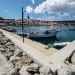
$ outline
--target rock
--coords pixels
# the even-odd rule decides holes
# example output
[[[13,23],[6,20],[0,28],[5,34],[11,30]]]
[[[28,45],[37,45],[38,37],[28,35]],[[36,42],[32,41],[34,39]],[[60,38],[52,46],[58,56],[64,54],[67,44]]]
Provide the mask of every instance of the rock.
[[[2,39],[0,37],[0,44],[2,44]]]
[[[69,65],[71,63],[68,61],[64,61],[65,64]]]
[[[2,39],[4,44],[8,43],[6,42],[12,42],[10,41],[9,40],[7,37],[5,37]]]
[[[2,71],[0,71],[0,75],[6,75],[6,73]]]
[[[1,33],[0,36],[1,39],[3,37]]]
[[[12,41],[8,38],[6,38],[4,39],[8,42],[10,42]]]
[[[57,74],[60,75],[75,75],[75,71],[73,70],[71,69],[73,68],[71,68],[67,65],[63,63],[63,65],[62,63],[58,69]]]
[[[71,59],[71,63],[75,65],[75,51]]]
[[[16,68],[19,69],[21,68],[21,63],[19,62],[18,61],[15,65]]]
[[[1,32],[0,30],[0,34],[3,34],[2,30]]]
[[[8,48],[8,46],[12,45],[13,46],[15,45],[11,42],[7,42],[5,45],[6,48]]]
[[[4,55],[9,59],[14,53],[12,52],[8,52]]]
[[[16,69],[15,69],[11,75],[20,75],[19,71]]]
[[[3,44],[6,44],[8,42],[5,40],[4,39]]]
[[[3,48],[0,48],[1,53],[2,52],[6,52],[7,51]]]
[[[33,75],[41,75],[37,73],[36,73]]]
[[[30,62],[34,61],[30,58],[28,58],[25,60],[25,64],[29,64],[28,65],[32,63]]]
[[[4,37],[3,37],[1,41],[2,44],[5,44],[9,41],[5,39],[7,39],[8,38]]]
[[[10,45],[8,48],[8,52],[13,52],[13,54],[16,49],[15,46]]]
[[[2,48],[2,45],[0,45],[0,48]]]
[[[53,73],[50,67],[46,66],[43,67],[39,70],[40,74],[41,75],[53,75]]]
[[[22,53],[22,56],[26,56],[26,53]]]
[[[27,56],[23,56],[18,60],[20,61],[22,65],[28,64],[29,66],[33,61],[33,60]]]
[[[12,56],[11,55],[10,60],[14,62],[19,60],[21,58],[16,56]]]
[[[2,45],[4,45],[3,40],[1,40],[0,43]]]
[[[75,71],[75,65],[71,64],[67,65]]]
[[[31,75],[26,71],[28,66],[26,66],[24,65],[19,72],[20,74],[21,75]]]
[[[22,55],[22,51],[17,48],[17,50],[15,50],[14,55],[17,56],[21,57]]]
[[[27,69],[27,71],[28,71],[31,72],[29,71],[34,72],[38,72],[39,70],[39,66],[35,63],[33,63],[29,65]]]
[[[2,63],[2,67],[0,64],[0,75],[13,75],[14,74],[15,75],[17,73],[17,69],[16,68],[12,68],[14,67],[12,63],[9,61],[5,62],[5,63],[6,64]]]

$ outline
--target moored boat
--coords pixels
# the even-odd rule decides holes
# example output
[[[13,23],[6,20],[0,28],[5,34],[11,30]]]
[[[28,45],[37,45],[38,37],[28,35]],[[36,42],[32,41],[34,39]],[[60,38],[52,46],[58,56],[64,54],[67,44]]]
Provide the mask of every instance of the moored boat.
[[[75,28],[71,27],[71,28],[68,29],[70,30],[75,30]]]
[[[7,31],[12,32],[16,32],[16,27],[8,26],[6,29]]]
[[[22,35],[27,36],[27,33],[22,34],[24,33],[16,33],[17,35],[24,36]]]
[[[47,30],[41,33],[37,32],[38,33],[31,32],[33,33],[28,33],[27,36],[29,36],[31,38],[41,38],[52,37],[56,36],[57,32],[57,31],[53,29],[51,30]]]
[[[67,45],[71,43],[69,42],[57,42],[53,44],[55,47],[62,47]]]

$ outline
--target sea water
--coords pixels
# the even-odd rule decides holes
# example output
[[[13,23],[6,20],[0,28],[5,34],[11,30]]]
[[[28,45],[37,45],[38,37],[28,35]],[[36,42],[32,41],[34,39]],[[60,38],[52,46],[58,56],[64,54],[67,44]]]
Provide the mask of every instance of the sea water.
[[[58,26],[60,27],[57,26],[53,27],[57,29],[55,30],[59,30],[61,31],[57,33],[56,37],[50,38],[41,38],[37,39],[39,38],[35,39],[36,38],[32,39],[30,37],[30,39],[41,43],[46,45],[55,43],[56,41],[65,42],[73,42],[71,41],[75,40],[75,31],[74,30],[70,30],[68,29],[72,27],[75,28],[75,26]],[[24,32],[36,32],[34,33],[38,32],[41,32],[49,28],[49,26],[35,26],[33,27],[24,27]],[[21,27],[17,27],[17,32],[20,33],[22,32],[22,28]],[[63,47],[54,47],[57,49],[61,49]]]

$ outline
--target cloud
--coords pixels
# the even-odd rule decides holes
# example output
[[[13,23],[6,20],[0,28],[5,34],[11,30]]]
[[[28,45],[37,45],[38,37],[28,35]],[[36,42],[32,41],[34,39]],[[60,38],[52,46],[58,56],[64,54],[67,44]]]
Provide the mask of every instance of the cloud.
[[[41,18],[37,18],[37,20],[42,20],[51,21],[55,20],[55,16],[50,16],[46,15]]]
[[[4,11],[7,12],[8,12],[8,10]]]
[[[34,4],[36,2],[33,0],[31,0],[32,4]]]
[[[30,17],[30,19],[33,19],[33,17]]]
[[[61,13],[63,14],[59,13],[56,13],[58,18],[61,18],[67,16],[65,17],[69,16],[69,13]]]
[[[37,6],[36,7],[34,10],[34,13],[43,13],[48,12],[49,14],[52,13],[67,12],[75,12],[75,0],[46,0],[46,1],[41,4],[40,4]]]
[[[37,20],[41,20],[41,18],[37,18]]]
[[[72,17],[75,18],[75,16]]]
[[[69,13],[65,13],[61,16],[69,16]]]
[[[52,20],[50,21],[55,20],[55,16],[47,16],[42,19],[49,21]]]
[[[27,6],[26,9],[27,12],[30,13],[34,10],[33,9],[31,6]]]
[[[61,19],[59,18],[63,18],[62,17],[61,13],[56,13],[58,18]]]

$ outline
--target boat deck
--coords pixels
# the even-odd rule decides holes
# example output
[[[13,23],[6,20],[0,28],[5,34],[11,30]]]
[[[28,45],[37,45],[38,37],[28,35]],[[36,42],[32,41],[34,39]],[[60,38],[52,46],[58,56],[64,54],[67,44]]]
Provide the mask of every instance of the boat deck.
[[[49,56],[53,54],[58,51],[57,49],[53,48],[47,48],[47,46],[45,45],[34,41],[26,38],[24,38],[24,43],[25,43],[39,51],[48,56]],[[23,41],[23,40],[22,36],[17,35],[7,31],[1,29],[1,31],[4,31],[9,34],[13,36],[19,40]]]

